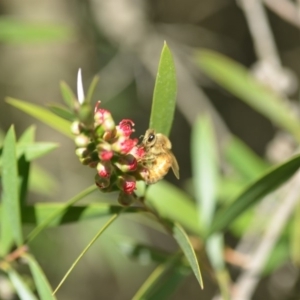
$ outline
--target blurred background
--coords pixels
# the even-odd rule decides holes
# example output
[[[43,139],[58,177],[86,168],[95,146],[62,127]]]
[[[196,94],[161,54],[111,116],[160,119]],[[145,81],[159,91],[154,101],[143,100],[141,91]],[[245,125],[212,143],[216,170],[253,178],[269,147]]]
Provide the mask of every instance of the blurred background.
[[[194,51],[203,48],[211,49],[228,56],[242,64],[267,86],[283,97],[291,99],[288,103],[297,107],[299,100],[298,80],[300,73],[300,2],[284,0],[238,0],[189,0],[185,1],[171,0],[88,0],[84,1],[76,0],[61,1],[57,0],[1,0],[0,6],[0,129],[3,134],[14,123],[19,136],[30,124],[37,124],[37,140],[60,143],[59,149],[37,162],[36,166],[45,177],[50,190],[39,193],[39,188],[29,197],[30,202],[55,201],[65,201],[93,183],[94,171],[82,167],[74,154],[74,143],[48,127],[7,104],[4,99],[9,96],[42,105],[55,102],[62,102],[58,83],[64,79],[75,91],[77,69],[82,68],[84,86],[88,86],[96,73],[101,77],[93,100],[102,100],[102,106],[111,111],[116,121],[126,118],[134,119],[137,137],[144,133],[148,126],[155,78],[163,42],[167,42],[174,56],[178,82],[178,104],[170,138],[179,163],[181,176],[179,186],[185,189],[191,176],[190,145],[191,128],[197,117],[205,112],[209,112],[213,118],[218,140],[222,146],[231,132],[242,139],[254,152],[270,161],[280,161],[289,149],[289,138],[280,136],[280,148],[270,148],[278,139],[278,132],[268,120],[204,76],[194,62]],[[166,251],[177,249],[172,239],[138,225],[138,220],[127,216],[112,226],[83,259],[62,287],[58,294],[58,299],[130,299],[154,268],[155,264],[141,264],[120,253],[117,241],[120,236],[154,245]],[[32,245],[32,250],[42,265],[52,285],[56,286],[68,268],[105,220],[96,220],[78,225],[70,225],[48,230]],[[217,290],[217,285],[203,267],[205,290],[200,293],[198,284],[192,273],[179,287],[171,299],[212,299]],[[299,299],[288,295],[284,289],[274,290],[274,283],[278,284],[276,274],[283,274],[287,279],[295,271],[287,262],[271,278],[266,277],[260,284],[252,299]],[[102,195],[95,193],[90,200],[101,200]],[[166,178],[175,184],[174,174],[169,174]],[[117,202],[112,195],[112,203]]]

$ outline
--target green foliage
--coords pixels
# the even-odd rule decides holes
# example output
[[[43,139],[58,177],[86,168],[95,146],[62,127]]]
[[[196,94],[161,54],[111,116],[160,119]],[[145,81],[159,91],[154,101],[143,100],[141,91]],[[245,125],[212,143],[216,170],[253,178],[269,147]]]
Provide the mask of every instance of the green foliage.
[[[162,51],[157,74],[156,79],[154,92],[153,97],[151,114],[149,128],[155,129],[158,132],[168,136],[173,122],[175,107],[176,104],[177,86],[175,68],[173,59],[170,51],[166,43],[165,43]]]
[[[4,17],[0,17],[0,41],[3,42],[13,44],[43,43],[48,42],[53,42],[70,40],[72,38],[72,34],[71,29],[67,27],[62,25],[55,24],[37,23],[31,23],[27,21],[23,20],[23,21],[12,18]]]
[[[145,226],[149,217],[157,225],[152,228],[168,235],[177,242],[179,250],[173,253],[133,241],[130,246],[131,251],[122,252],[141,263],[141,256],[147,254],[148,261],[159,264],[134,295],[133,299],[165,299],[173,293],[181,281],[193,273],[202,289],[204,285],[198,259],[207,257],[224,299],[230,299],[230,278],[224,259],[224,251],[225,247],[224,234],[227,230],[239,237],[248,227],[253,214],[252,207],[291,178],[300,167],[300,154],[274,167],[258,156],[241,141],[232,135],[223,148],[218,143],[210,115],[205,115],[198,118],[192,128],[191,149],[192,177],[189,192],[163,180],[149,187],[140,186],[134,195],[139,204],[124,208],[119,205],[99,201],[99,191],[91,203],[78,205],[78,202],[98,189],[96,185],[92,185],[65,202],[27,204],[28,191],[32,189],[44,194],[58,184],[47,172],[32,164],[33,160],[46,155],[58,147],[53,143],[35,141],[35,127],[29,127],[17,141],[14,128],[10,128],[3,140],[0,160],[2,193],[0,210],[1,218],[0,250],[1,254],[0,268],[11,281],[21,299],[36,299],[35,295],[26,282],[13,268],[10,256],[25,258],[31,272],[39,299],[55,299],[46,277],[33,254],[29,254],[27,247],[41,232],[50,227],[108,217],[108,221],[100,228],[69,269],[55,290],[54,295],[83,256],[103,233],[121,215],[133,213],[142,217],[142,222]],[[280,99],[259,85],[249,74],[247,70],[230,60],[210,51],[198,52],[197,60],[201,68],[221,85],[239,97],[283,129],[289,131],[300,142],[300,122],[293,117]],[[50,111],[33,104],[11,98],[6,99],[8,103],[41,121],[68,137],[74,138],[70,131],[70,121],[86,119],[92,110],[91,99],[99,78],[95,78],[90,85],[84,104],[80,106],[73,92],[66,83],[62,82],[60,86],[65,105],[55,104],[49,106]],[[165,44],[161,54],[155,86],[149,127],[168,136],[171,129],[175,110],[177,87],[174,62],[169,47]],[[278,265],[278,260],[283,261],[290,256],[290,244],[283,240],[278,251],[274,251],[272,258],[266,267],[267,272],[272,272]],[[292,235],[293,253],[294,260],[299,262],[299,255],[295,254],[299,248],[299,211],[297,210],[294,217],[295,227]],[[24,239],[23,235],[23,227],[26,223],[34,227]],[[232,173],[222,172],[220,157]]]

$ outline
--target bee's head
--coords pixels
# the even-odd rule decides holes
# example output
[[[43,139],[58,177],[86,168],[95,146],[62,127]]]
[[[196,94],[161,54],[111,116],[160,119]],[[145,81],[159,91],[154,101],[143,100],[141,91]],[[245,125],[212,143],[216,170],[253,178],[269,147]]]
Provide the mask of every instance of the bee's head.
[[[148,129],[145,134],[143,141],[143,144],[148,148],[150,148],[155,144],[156,140],[156,134],[154,130],[152,129]]]

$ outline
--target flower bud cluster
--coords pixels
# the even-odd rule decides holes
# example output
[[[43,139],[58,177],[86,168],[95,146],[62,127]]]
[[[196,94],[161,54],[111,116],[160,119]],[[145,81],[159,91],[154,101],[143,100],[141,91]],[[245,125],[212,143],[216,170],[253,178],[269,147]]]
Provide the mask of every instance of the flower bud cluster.
[[[128,119],[123,119],[117,126],[110,112],[100,107],[100,101],[97,102],[94,112],[94,121],[92,125],[87,125],[78,121],[73,122],[71,128],[73,134],[75,135],[76,153],[81,163],[97,170],[95,177],[95,182],[99,189],[104,192],[120,191],[119,198],[119,203],[123,205],[128,205],[133,201],[134,197],[133,193],[136,188],[136,180],[141,179],[143,170],[143,166],[138,163],[145,153],[144,149],[138,145],[138,140],[129,138],[134,131],[134,124],[132,120]]]

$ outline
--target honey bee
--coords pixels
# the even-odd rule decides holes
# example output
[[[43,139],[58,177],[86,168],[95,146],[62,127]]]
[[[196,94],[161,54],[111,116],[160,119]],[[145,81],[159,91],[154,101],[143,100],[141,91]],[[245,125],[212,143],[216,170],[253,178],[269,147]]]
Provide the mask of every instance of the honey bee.
[[[171,166],[177,179],[179,179],[179,167],[176,159],[174,155],[171,150],[172,145],[169,139],[164,135],[156,132],[152,129],[148,129],[145,134],[141,145],[145,150],[145,154],[142,160],[143,165],[147,168],[148,171],[144,177],[144,179],[147,184],[151,184],[155,183],[163,178],[168,172]]]

